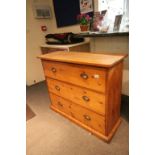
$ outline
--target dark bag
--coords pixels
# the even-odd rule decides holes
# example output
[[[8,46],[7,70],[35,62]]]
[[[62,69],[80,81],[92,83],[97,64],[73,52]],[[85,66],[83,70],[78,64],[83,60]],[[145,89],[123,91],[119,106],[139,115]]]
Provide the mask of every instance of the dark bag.
[[[49,44],[69,44],[83,42],[84,40],[84,38],[80,37],[82,38],[78,37],[77,39],[76,34],[71,33],[73,32],[69,32],[67,33],[62,33],[48,34],[45,36],[46,40],[46,43]],[[50,41],[51,38],[54,40],[56,41]]]

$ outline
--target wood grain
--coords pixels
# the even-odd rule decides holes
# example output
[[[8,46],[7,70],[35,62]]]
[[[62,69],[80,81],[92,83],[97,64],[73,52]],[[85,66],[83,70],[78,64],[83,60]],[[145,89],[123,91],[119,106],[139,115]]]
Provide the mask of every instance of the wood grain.
[[[74,85],[72,85],[62,82],[53,79],[47,78],[47,83],[49,91],[50,92],[62,97],[80,105],[88,109],[93,110],[93,111],[98,113],[104,116],[105,114],[105,98],[104,94],[96,93],[98,92],[91,91],[87,89],[78,87]],[[85,96],[89,98],[89,101],[84,100],[83,97],[84,96]],[[60,88],[60,90],[57,89]]]
[[[54,52],[54,53],[41,56],[43,66],[51,101],[52,101],[51,108],[55,111],[61,114],[82,127],[88,130],[99,137],[107,141],[111,140],[113,136],[121,122],[120,115],[120,108],[122,77],[123,64],[123,60],[126,55],[118,54],[116,55],[79,53],[75,52]]]
[[[83,123],[88,126],[104,134],[105,132],[105,119],[104,117],[97,114],[80,106],[79,105],[64,99],[64,98],[58,96],[53,94],[50,94],[50,95],[52,99],[52,106],[53,106],[61,111],[66,113],[67,114]]]
[[[60,97],[59,97],[56,95],[50,93],[50,97],[52,102],[51,101],[52,105],[53,106],[63,112],[71,116],[71,108],[70,110],[71,106],[72,103],[65,100]]]
[[[120,118],[120,112],[121,94],[122,76],[122,72],[123,62],[118,63],[115,67],[111,68],[108,72],[107,80],[106,95],[106,135],[108,135],[111,131],[113,127]]]
[[[92,134],[100,138],[106,142],[110,142],[110,141],[112,138],[114,134],[118,128],[120,124],[121,120],[118,120],[118,121],[113,128],[111,132],[110,134],[109,132],[109,136],[105,136],[107,135],[101,133],[90,127],[86,125],[78,120],[67,114],[63,112],[51,105],[50,108],[56,112],[62,115],[71,121],[75,123],[83,128],[87,130]]]
[[[72,117],[76,118],[78,120],[88,126],[96,130],[96,131],[100,131],[98,132],[105,134],[105,118],[103,116],[99,115],[98,114],[86,109],[81,106],[79,106],[76,104],[72,104],[71,107]]]
[[[49,60],[62,62],[66,62],[78,64],[82,64],[94,66],[105,67],[111,67],[113,66],[122,60],[127,56],[127,54],[117,55],[98,54],[93,53],[77,52],[72,52],[74,51],[67,52],[60,51],[56,52],[55,52],[39,56],[38,58],[45,60]]]
[[[103,93],[105,92],[106,71],[106,69],[98,67],[92,67],[83,65],[79,65],[67,63],[50,61],[44,61],[43,59],[42,63],[44,70],[45,76],[48,77],[55,79],[56,79],[67,82],[84,87],[94,90],[99,91]],[[87,77],[87,78],[82,77],[83,74],[88,76]],[[54,69],[56,70],[53,70]]]

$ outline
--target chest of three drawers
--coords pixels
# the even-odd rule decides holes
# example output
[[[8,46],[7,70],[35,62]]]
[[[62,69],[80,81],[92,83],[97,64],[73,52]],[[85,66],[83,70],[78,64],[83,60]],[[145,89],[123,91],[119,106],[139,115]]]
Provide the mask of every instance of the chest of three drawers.
[[[42,63],[47,84],[50,98],[51,98],[51,109],[61,114],[72,121],[91,132],[93,134],[105,140],[106,141],[110,141],[121,121],[120,116],[120,105],[121,89],[122,77],[123,61],[124,55],[107,55],[99,54],[83,53],[71,52],[57,52],[53,53],[40,56]]]

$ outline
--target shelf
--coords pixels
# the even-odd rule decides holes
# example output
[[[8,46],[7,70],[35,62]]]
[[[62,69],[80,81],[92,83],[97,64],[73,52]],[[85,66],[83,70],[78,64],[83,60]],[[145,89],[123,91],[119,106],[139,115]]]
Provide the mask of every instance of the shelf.
[[[106,37],[119,36],[129,36],[129,32],[114,32],[110,33],[96,32],[85,32],[87,33],[82,33],[76,34],[76,37]]]

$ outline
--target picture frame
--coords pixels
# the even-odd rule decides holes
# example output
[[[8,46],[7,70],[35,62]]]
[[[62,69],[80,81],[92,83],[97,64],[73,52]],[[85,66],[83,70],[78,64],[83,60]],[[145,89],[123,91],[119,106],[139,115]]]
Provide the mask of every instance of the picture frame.
[[[119,31],[121,22],[122,20],[122,15],[116,15],[115,18],[113,31]]]

